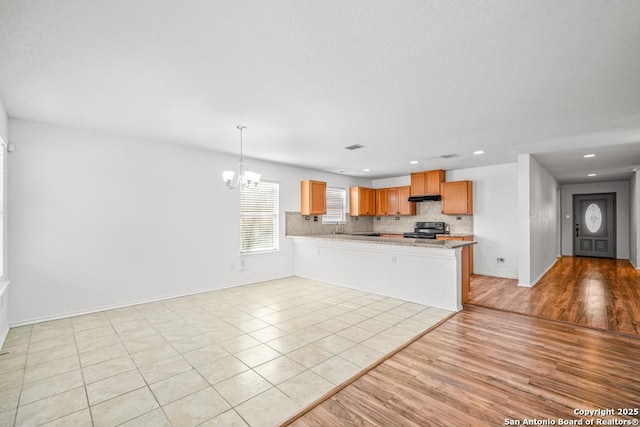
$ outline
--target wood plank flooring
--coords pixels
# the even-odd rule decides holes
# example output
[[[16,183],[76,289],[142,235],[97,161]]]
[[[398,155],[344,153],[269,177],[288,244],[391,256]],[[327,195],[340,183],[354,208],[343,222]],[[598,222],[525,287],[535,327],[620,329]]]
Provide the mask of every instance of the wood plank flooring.
[[[471,283],[471,293],[467,304],[471,304],[560,321],[621,333],[640,336],[640,275],[627,260],[572,257],[562,257],[552,269],[532,288],[517,287],[517,280],[473,275]]]
[[[640,339],[532,317],[468,305],[462,311],[337,393],[298,418],[284,424],[297,427],[316,426],[487,426],[508,425],[506,420],[543,419],[595,419],[574,414],[574,409],[633,408],[640,406]],[[631,419],[623,416],[614,416],[620,419]]]

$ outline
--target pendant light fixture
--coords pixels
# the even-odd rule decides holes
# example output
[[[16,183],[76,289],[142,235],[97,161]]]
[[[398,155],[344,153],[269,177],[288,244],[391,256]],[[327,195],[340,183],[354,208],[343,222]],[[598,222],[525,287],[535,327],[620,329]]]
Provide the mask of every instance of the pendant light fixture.
[[[247,126],[238,125],[237,128],[240,132],[240,150],[239,173],[235,183],[233,183],[235,172],[228,170],[222,172],[223,181],[229,189],[235,189],[240,183],[243,188],[255,188],[259,183],[261,176],[260,174],[248,171],[244,171],[243,144],[243,131]]]

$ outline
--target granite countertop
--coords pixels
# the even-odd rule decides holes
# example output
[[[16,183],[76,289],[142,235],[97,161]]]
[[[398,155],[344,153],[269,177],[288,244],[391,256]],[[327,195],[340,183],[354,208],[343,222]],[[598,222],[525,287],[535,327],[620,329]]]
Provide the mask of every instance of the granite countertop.
[[[471,233],[450,233],[448,234],[440,234],[438,235],[453,237],[472,237],[475,235]]]
[[[400,246],[423,247],[433,248],[450,249],[476,244],[478,242],[472,241],[438,240],[426,239],[397,238],[393,237],[387,237],[367,236],[351,234],[325,234],[321,235],[312,235],[286,236],[292,238],[305,238],[340,241],[361,242],[373,243]]]

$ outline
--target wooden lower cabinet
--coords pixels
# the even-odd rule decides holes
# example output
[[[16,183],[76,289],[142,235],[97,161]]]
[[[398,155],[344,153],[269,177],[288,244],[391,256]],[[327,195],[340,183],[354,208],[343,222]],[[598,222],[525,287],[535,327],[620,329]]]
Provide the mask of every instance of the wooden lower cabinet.
[[[462,254],[462,292],[461,299],[463,303],[469,298],[470,288],[470,278],[473,273],[473,245],[463,247]],[[471,241],[473,240],[473,236],[452,236],[438,235],[436,240],[448,240]]]

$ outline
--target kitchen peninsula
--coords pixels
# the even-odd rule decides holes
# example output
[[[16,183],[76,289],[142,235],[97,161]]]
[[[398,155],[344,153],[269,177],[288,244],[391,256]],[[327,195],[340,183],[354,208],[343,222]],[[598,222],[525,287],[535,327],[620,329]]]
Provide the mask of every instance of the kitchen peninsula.
[[[436,240],[368,236],[353,234],[329,234],[323,235],[287,236],[293,239],[295,250],[295,272],[297,276],[313,279],[444,309],[458,311],[462,309],[462,251],[464,247],[477,243],[472,241]]]

